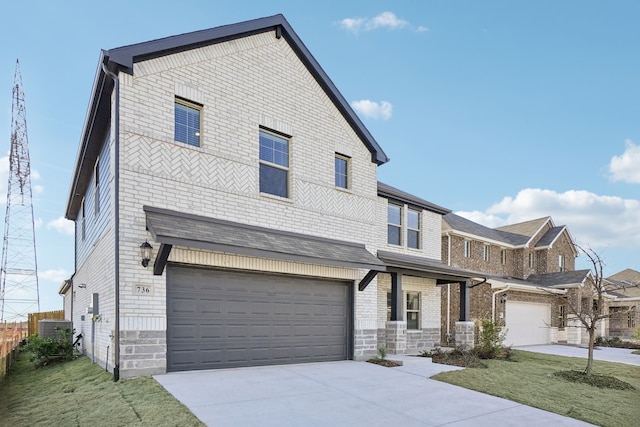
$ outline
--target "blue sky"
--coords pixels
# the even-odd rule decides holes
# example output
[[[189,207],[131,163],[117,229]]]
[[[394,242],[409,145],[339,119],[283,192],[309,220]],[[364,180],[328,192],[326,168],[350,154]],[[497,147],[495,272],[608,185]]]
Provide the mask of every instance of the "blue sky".
[[[567,225],[576,242],[599,252],[606,263],[606,276],[629,267],[640,271],[640,63],[638,52],[640,3],[635,1],[439,1],[213,1],[26,1],[0,4],[0,126],[0,155],[10,151],[11,93],[16,58],[20,59],[25,93],[33,179],[41,310],[60,309],[62,300],[56,289],[74,270],[72,225],[63,219],[69,185],[100,50],[275,14],[283,14],[392,160],[379,168],[379,179],[490,227],[551,215],[556,225]],[[6,192],[8,160],[0,158],[0,191]],[[576,267],[588,268],[583,256]]]

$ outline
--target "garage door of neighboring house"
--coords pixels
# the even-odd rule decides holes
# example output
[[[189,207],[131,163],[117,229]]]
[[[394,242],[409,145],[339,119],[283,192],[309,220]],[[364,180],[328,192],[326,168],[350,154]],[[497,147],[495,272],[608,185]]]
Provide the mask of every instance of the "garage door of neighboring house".
[[[549,304],[540,304],[532,303],[507,301],[506,306],[506,326],[508,329],[506,336],[505,345],[529,345],[550,344],[550,332],[551,308]]]
[[[278,275],[204,269],[169,265],[167,271],[167,371],[173,371],[343,360],[350,358],[352,321],[352,287],[346,282]]]

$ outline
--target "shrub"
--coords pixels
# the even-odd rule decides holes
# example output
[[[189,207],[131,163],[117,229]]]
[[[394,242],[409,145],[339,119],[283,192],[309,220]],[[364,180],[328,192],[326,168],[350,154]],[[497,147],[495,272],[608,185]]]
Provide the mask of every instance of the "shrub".
[[[55,362],[62,361],[72,360],[74,356],[74,347],[71,340],[72,332],[70,329],[55,328],[58,338],[42,338],[36,333],[28,338],[25,350],[31,353],[30,361],[34,363],[37,367],[48,365]]]
[[[481,358],[486,359],[491,359],[495,358],[502,353],[504,341],[506,337],[506,330],[501,326],[489,320],[483,320],[481,324],[481,330],[479,338],[479,342],[476,354]]]

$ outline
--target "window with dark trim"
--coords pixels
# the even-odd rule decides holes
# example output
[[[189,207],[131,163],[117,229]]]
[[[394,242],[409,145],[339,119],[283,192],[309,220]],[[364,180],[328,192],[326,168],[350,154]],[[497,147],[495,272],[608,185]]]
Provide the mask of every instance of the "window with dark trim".
[[[335,186],[339,188],[347,189],[349,186],[348,180],[349,176],[349,165],[350,161],[349,157],[341,155],[337,153],[335,155]]]
[[[96,161],[94,169],[94,216],[98,216],[100,212],[100,185],[99,162],[99,157]]]
[[[401,234],[402,236],[402,207],[398,205],[393,204],[389,203],[388,206],[388,243],[394,245],[400,246],[402,243]]]
[[[529,268],[533,268],[534,266],[534,255],[533,253],[529,253],[528,256],[528,266]]]
[[[467,258],[471,256],[471,241],[469,240],[465,240],[464,243],[464,257]]]
[[[177,97],[175,98],[174,109],[175,121],[174,140],[189,145],[197,147],[200,147],[201,123],[201,116],[202,106],[198,104]]]
[[[420,212],[416,210],[412,209],[408,209],[407,214],[407,245],[409,248],[420,249]]]
[[[81,205],[81,220],[80,218],[81,224],[80,223],[81,229],[81,240],[84,241],[86,237],[86,228],[85,221],[86,223],[85,206],[85,201],[83,198]]]
[[[559,307],[558,324],[558,328],[562,330],[566,327],[567,316],[566,307],[565,305],[561,304]]]
[[[261,130],[259,136],[259,153],[260,163],[259,167],[260,179],[260,192],[287,198],[289,185],[289,141],[283,137]]]

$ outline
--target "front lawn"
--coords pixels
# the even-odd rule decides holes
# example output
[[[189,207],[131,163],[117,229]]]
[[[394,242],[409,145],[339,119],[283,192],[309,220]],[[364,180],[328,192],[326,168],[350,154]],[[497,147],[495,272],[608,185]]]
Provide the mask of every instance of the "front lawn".
[[[517,350],[513,350],[512,360],[482,360],[488,365],[488,369],[468,369],[440,373],[432,378],[445,382],[507,399],[602,426],[626,426],[637,425],[640,414],[640,366],[594,360],[594,373],[612,376],[632,385],[636,390],[619,390],[593,387],[589,385],[569,382],[552,374],[558,371],[582,371],[586,365],[586,359],[565,357]]]
[[[203,425],[190,411],[174,398],[158,383],[152,377],[142,377],[134,379],[123,379],[113,383],[113,376],[84,356],[72,361],[57,364],[37,369],[28,360],[28,354],[23,353],[11,372],[0,384],[0,426],[124,426],[135,425],[158,426],[199,426]]]

